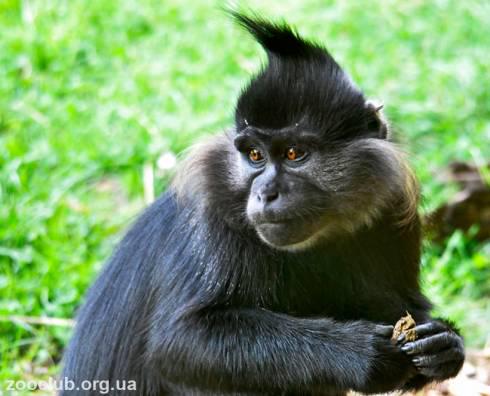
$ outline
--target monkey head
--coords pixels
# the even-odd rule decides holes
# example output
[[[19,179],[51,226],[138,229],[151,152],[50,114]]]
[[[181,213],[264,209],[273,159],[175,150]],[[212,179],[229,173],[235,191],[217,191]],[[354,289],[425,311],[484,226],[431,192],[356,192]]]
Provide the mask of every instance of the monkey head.
[[[232,138],[237,152],[233,174],[234,184],[247,188],[246,219],[264,242],[276,248],[292,250],[307,248],[324,238],[341,233],[354,232],[360,227],[368,225],[387,207],[397,206],[401,221],[413,212],[417,194],[415,184],[399,152],[389,138],[387,125],[380,112],[381,108],[369,102],[332,57],[323,47],[300,38],[288,25],[276,25],[235,13],[236,20],[251,33],[268,53],[268,63],[251,81],[238,98],[235,114],[235,128]]]
[[[356,232],[359,228],[368,226],[387,210],[391,210],[400,225],[409,224],[416,212],[418,194],[416,183],[401,153],[390,139],[388,128],[379,107],[368,101],[360,90],[324,48],[301,38],[288,25],[279,25],[240,14],[233,14],[236,20],[250,32],[268,53],[268,63],[249,83],[238,98],[235,111],[235,126],[228,134],[215,137],[196,147],[180,169],[173,186],[178,196],[197,200],[209,215],[238,229],[252,230],[267,245],[284,250],[297,250],[309,248],[325,239]]]

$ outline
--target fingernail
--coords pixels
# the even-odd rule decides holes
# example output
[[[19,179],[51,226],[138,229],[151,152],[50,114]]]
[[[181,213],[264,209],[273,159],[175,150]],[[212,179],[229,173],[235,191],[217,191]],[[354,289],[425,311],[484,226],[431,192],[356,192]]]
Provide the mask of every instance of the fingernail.
[[[407,352],[411,351],[413,349],[413,345],[412,343],[408,343],[404,345],[401,348],[402,351]]]
[[[402,333],[397,339],[397,343],[399,344],[403,342],[405,339],[405,334]]]
[[[416,365],[420,364],[420,362],[421,362],[419,358],[414,358],[413,357],[412,362]]]

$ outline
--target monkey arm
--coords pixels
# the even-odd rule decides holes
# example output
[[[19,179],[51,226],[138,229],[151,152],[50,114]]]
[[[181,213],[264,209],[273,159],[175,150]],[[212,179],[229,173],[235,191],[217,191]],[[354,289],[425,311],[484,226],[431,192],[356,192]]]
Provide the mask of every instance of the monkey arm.
[[[410,360],[395,346],[390,342],[391,326],[382,326],[363,321],[339,322],[329,319],[303,319],[259,309],[230,309],[226,310],[211,310],[195,313],[166,324],[166,328],[150,335],[149,351],[167,380],[201,388],[225,390],[296,390],[316,386],[334,387],[342,390],[353,389],[365,392],[381,392],[395,389],[403,385],[411,374]]]

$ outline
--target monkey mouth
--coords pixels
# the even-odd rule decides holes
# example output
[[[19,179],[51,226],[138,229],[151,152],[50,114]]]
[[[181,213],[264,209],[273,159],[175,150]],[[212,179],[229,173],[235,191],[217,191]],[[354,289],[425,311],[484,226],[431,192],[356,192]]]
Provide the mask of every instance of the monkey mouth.
[[[289,224],[294,222],[294,220],[292,219],[271,219],[269,220],[265,220],[258,222],[254,223],[256,224],[256,227],[269,226],[280,225],[285,226]]]
[[[248,218],[255,227],[259,227],[269,225],[285,225],[294,223],[295,219],[291,216],[287,217],[278,213],[271,212],[263,212],[255,213]]]

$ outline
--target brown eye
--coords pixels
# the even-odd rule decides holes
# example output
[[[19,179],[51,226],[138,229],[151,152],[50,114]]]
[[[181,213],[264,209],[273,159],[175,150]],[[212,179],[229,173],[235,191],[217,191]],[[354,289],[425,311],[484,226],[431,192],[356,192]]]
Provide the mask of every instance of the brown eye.
[[[293,161],[301,159],[305,154],[305,152],[297,148],[291,147],[287,150],[286,155],[288,160]]]
[[[262,161],[263,157],[260,151],[256,149],[251,149],[248,154],[251,161],[256,162]]]

